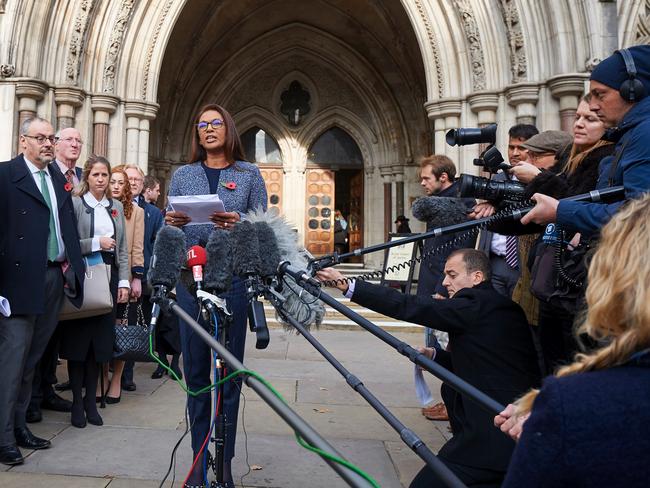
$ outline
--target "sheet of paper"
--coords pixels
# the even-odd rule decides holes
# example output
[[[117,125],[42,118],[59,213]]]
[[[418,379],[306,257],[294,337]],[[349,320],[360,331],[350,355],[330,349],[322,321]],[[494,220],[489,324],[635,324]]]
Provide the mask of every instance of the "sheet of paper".
[[[9,301],[4,297],[0,296],[0,312],[3,316],[8,317],[11,315],[11,311]]]
[[[174,211],[180,211],[185,213],[191,218],[191,222],[186,225],[193,225],[208,224],[212,223],[209,218],[214,212],[226,212],[223,202],[220,199],[218,195],[214,194],[208,195],[172,196],[168,198],[170,207]]]
[[[416,393],[418,399],[423,407],[433,402],[432,394],[423,376],[423,370],[415,364],[414,369],[414,381]]]

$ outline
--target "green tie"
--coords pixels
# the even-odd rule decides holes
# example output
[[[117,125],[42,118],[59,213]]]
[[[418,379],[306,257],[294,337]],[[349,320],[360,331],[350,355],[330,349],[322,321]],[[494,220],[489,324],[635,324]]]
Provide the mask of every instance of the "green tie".
[[[48,261],[55,261],[59,253],[54,216],[54,212],[46,179],[46,174],[43,170],[39,171],[41,180],[41,192],[50,211],[48,245]]]

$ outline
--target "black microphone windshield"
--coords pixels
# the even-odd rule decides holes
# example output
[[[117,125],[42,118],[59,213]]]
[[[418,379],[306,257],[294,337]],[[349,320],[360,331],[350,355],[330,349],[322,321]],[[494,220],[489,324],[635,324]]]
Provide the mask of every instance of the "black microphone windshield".
[[[431,196],[418,198],[413,204],[412,209],[413,216],[419,220],[428,224],[432,228],[436,228],[464,222],[469,220],[467,213],[468,207],[462,199],[458,198]]]
[[[218,294],[228,291],[231,287],[233,271],[232,256],[232,244],[230,232],[222,229],[215,229],[210,235],[209,239],[206,246],[206,250],[208,257],[207,262],[204,268],[204,288]]]
[[[261,265],[260,256],[260,249],[256,230],[252,223],[248,221],[243,221],[236,224],[232,231],[232,258],[234,275],[243,276],[255,274],[260,274]]]
[[[253,223],[257,233],[259,245],[261,266],[260,267],[260,272],[261,276],[266,277],[272,276],[276,274],[278,266],[282,260],[278,246],[278,242],[275,233],[268,223],[261,221]]]
[[[150,268],[148,274],[148,282],[154,286],[161,285],[170,289],[174,287],[179,279],[181,267],[184,266],[186,253],[186,239],[183,231],[173,226],[164,226],[158,233],[154,245]]]

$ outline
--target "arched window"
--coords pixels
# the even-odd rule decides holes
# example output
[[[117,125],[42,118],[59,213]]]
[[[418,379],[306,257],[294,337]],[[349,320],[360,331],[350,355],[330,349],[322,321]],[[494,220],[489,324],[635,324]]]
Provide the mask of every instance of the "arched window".
[[[241,137],[246,157],[251,162],[263,164],[282,164],[282,155],[279,146],[273,137],[271,136],[262,129],[258,127],[253,127],[245,132]]]
[[[336,166],[340,168],[363,168],[363,160],[361,152],[357,144],[348,133],[337,127],[333,127],[320,135],[312,145],[308,152],[308,159],[310,163],[326,166]]]

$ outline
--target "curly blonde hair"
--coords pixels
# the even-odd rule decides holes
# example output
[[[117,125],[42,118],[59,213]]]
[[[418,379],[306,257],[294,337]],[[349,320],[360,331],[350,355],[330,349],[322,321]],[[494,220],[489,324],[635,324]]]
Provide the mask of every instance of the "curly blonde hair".
[[[630,200],[602,229],[600,242],[589,267],[586,295],[587,310],[575,334],[586,334],[605,345],[587,354],[581,353],[576,354],[574,362],[559,369],[555,376],[560,377],[614,367],[626,363],[632,354],[650,347],[650,260],[647,256],[650,240],[650,194],[646,194],[637,200]],[[516,402],[518,416],[529,413],[538,391],[533,389]]]

